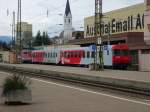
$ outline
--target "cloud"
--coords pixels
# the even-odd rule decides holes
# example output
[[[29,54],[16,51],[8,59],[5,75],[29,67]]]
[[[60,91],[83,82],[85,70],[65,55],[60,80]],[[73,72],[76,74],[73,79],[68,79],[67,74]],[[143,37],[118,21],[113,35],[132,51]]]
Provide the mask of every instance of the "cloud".
[[[62,30],[63,27],[59,28],[56,27],[59,27],[55,24],[58,24],[63,23],[63,18],[64,17],[57,15],[61,13],[64,14],[65,7],[66,3],[66,0],[22,0],[22,17],[23,21],[26,21],[33,24],[33,30],[34,36],[38,30],[44,30],[49,27],[54,26],[51,30],[51,32],[56,32],[54,31]],[[70,2],[73,18],[73,25],[77,30],[80,26],[82,27],[84,22],[84,18],[88,16],[94,15],[94,0],[70,0]],[[12,22],[12,12],[13,10],[17,11],[17,0],[2,0],[0,6],[1,7],[0,14],[0,35],[11,35],[11,32],[10,25]],[[144,2],[144,0],[103,0],[103,11],[105,12],[123,7],[124,7],[138,3]],[[47,10],[49,10],[49,16],[47,19]],[[7,8],[9,11],[9,16],[7,16]],[[117,2],[117,6],[116,4]]]

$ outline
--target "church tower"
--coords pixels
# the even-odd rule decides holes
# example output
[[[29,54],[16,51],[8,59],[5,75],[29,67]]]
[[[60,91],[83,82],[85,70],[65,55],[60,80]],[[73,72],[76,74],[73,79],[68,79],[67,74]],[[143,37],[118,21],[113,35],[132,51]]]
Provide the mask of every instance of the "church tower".
[[[65,12],[64,17],[64,38],[63,38],[65,43],[69,40],[73,39],[72,38],[72,16],[70,8],[69,0],[67,0]]]

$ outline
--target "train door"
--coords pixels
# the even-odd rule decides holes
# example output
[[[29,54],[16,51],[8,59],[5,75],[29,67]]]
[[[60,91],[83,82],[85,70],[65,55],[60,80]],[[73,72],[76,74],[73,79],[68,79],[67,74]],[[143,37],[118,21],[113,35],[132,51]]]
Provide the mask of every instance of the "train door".
[[[112,50],[112,46],[110,45],[105,45],[103,48],[103,56],[104,66],[112,66],[113,65],[112,60],[113,51]]]

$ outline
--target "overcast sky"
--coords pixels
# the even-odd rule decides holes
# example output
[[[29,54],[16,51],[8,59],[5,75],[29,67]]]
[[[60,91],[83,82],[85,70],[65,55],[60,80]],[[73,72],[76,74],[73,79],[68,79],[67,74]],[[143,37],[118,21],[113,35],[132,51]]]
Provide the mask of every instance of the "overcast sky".
[[[58,14],[63,14],[64,16],[64,12],[66,3],[67,0],[22,0],[22,20],[33,24],[33,30],[34,36],[38,30],[48,30],[50,36],[55,35],[57,35],[62,29],[63,31],[63,26],[57,25],[58,24],[63,24],[63,16],[62,16]],[[94,1],[96,0],[70,0],[70,4],[73,18],[73,27],[76,29],[80,29],[80,27],[83,27],[84,19],[86,17],[90,16],[94,14]],[[10,25],[12,20],[12,10],[17,11],[17,0],[1,0],[0,7],[0,35],[11,35],[11,29]],[[144,0],[103,0],[103,12],[107,12],[112,10],[117,9],[131,5],[139,3],[144,2]],[[47,18],[47,10],[49,10],[49,15]],[[9,12],[8,16],[7,14],[7,9]]]

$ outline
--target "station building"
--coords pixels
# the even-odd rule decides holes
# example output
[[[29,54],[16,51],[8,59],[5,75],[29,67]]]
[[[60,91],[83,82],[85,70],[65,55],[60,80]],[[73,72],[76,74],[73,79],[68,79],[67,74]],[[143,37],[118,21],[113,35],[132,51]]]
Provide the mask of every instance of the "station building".
[[[145,0],[145,5],[144,3],[145,7],[145,10],[144,8],[145,12],[145,22],[144,33],[145,31],[144,36],[145,42],[150,45],[150,0]]]
[[[140,3],[135,5],[120,9],[108,12],[103,14],[103,17],[101,26],[102,36],[102,40],[103,44],[119,44],[124,43],[128,44],[130,49],[130,53],[132,57],[132,67],[130,68],[142,71],[150,71],[150,45],[147,45],[145,41],[144,40],[144,16],[145,18],[144,9],[144,3]],[[70,44],[75,44],[83,46],[92,45],[90,44],[95,44],[97,38],[95,37],[94,36],[94,16],[89,17],[85,18],[84,23],[84,38],[82,39],[75,39],[70,41]]]

